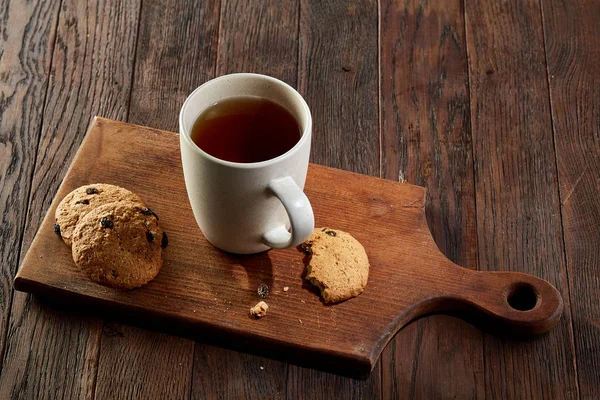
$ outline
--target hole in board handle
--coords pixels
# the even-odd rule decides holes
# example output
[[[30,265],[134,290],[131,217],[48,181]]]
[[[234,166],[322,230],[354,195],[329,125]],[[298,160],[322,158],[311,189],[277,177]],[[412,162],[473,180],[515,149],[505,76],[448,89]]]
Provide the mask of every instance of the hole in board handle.
[[[507,297],[508,304],[514,309],[520,311],[529,311],[535,308],[539,301],[539,295],[535,287],[530,284],[522,282],[514,285],[510,290]]]

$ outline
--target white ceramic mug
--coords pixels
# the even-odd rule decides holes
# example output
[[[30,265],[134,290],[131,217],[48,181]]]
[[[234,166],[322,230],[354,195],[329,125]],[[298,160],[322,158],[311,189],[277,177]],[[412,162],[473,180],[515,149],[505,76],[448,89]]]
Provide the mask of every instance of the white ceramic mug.
[[[204,236],[215,246],[225,251],[240,254],[251,254],[274,248],[284,248],[296,246],[306,239],[314,229],[314,216],[310,203],[303,192],[308,166],[312,128],[312,118],[307,104],[298,92],[284,82],[264,75],[241,73],[222,76],[209,81],[192,92],[182,106],[179,118],[180,144],[184,176],[188,195],[195,218]],[[198,147],[190,137],[193,125],[200,114],[209,107],[224,99],[239,96],[256,96],[269,99],[286,108],[296,118],[302,133],[300,139],[292,149],[270,160],[252,163],[238,163],[223,160],[210,155]]]

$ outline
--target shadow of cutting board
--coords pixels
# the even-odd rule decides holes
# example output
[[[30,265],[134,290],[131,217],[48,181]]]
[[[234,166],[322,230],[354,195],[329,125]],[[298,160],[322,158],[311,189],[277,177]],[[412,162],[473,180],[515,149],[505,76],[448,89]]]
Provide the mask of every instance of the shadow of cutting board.
[[[283,359],[300,364],[353,376],[363,376],[371,371],[384,347],[397,331],[415,318],[432,313],[458,313],[471,321],[519,335],[530,335],[544,332],[556,324],[564,306],[558,291],[546,281],[521,273],[472,271],[453,264],[437,248],[429,232],[424,215],[425,188],[417,187],[316,165],[310,165],[305,190],[313,206],[317,227],[328,226],[349,232],[363,244],[369,256],[371,267],[368,285],[361,296],[336,305],[326,306],[302,283],[303,255],[295,249],[273,250],[252,256],[236,256],[219,251],[207,242],[197,226],[188,201],[182,173],[178,134],[97,118],[93,122],[13,282],[16,289],[71,303],[83,304],[97,313],[212,342],[224,346]],[[169,236],[169,245],[164,252],[164,265],[157,278],[143,288],[125,292],[104,287],[91,282],[73,263],[70,250],[53,231],[55,207],[66,194],[77,187],[92,183],[106,183],[118,185],[134,191],[160,216],[160,224]],[[256,288],[263,282],[270,287],[268,316],[259,320],[249,319],[248,310],[259,301]]]

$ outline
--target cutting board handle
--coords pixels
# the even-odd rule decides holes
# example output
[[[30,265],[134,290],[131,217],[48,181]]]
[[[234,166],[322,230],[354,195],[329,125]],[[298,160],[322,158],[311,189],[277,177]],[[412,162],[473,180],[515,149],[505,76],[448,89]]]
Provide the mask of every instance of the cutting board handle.
[[[522,336],[529,336],[543,333],[555,326],[561,316],[563,309],[563,300],[559,292],[553,285],[546,281],[528,274],[515,272],[497,272],[475,271],[463,268],[453,264],[455,274],[450,281],[458,284],[444,284],[445,291],[450,292],[443,296],[448,302],[450,309],[475,311],[475,313],[469,312],[467,319],[474,317],[472,322],[482,325],[495,333]]]

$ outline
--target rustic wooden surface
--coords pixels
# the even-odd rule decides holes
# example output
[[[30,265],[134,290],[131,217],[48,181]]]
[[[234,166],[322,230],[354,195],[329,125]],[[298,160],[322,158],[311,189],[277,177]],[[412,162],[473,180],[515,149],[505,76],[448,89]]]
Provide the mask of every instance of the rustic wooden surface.
[[[600,3],[593,1],[575,2],[567,6],[562,1],[552,1],[542,2],[542,13],[547,54],[547,75],[549,86],[562,217],[563,235],[566,257],[566,275],[568,279],[572,314],[572,329],[574,337],[575,366],[581,398],[599,398],[600,354],[600,306],[599,301],[600,277],[598,272],[600,232],[600,110],[598,99],[600,95],[600,67],[598,25],[600,10]]]
[[[599,398],[600,338],[598,296],[599,192],[598,3],[593,0],[565,0],[485,2],[481,0],[328,2],[331,6],[305,0],[286,3],[286,12],[278,2],[255,2],[248,23],[223,22],[224,10],[234,10],[230,2],[215,0],[190,8],[185,1],[140,2],[32,0],[2,0],[0,7],[0,193],[2,271],[0,281],[0,398],[89,398],[162,392],[176,379],[176,393],[185,398],[297,398],[299,393],[312,398]],[[11,290],[11,282],[93,114],[174,131],[179,106],[189,90],[217,73],[217,49],[232,46],[222,38],[239,37],[236,55],[228,58],[226,71],[252,70],[276,75],[278,70],[294,71],[272,63],[285,58],[293,48],[274,46],[277,25],[269,15],[289,15],[290,3],[297,6],[298,29],[292,46],[299,50],[297,85],[312,107],[321,146],[313,148],[312,162],[429,186],[428,219],[436,242],[451,259],[471,269],[532,271],[553,280],[562,292],[570,318],[563,317],[564,326],[536,341],[518,342],[492,338],[454,317],[426,318],[399,332],[369,381],[364,382],[283,364],[261,370],[263,359],[171,337],[168,341],[153,332],[125,326],[115,337],[111,323],[58,309]],[[152,352],[168,353],[175,349],[187,373],[173,374],[173,365],[151,365]],[[135,364],[135,369],[113,389],[98,368],[99,359],[106,373]],[[207,376],[205,354],[218,359]],[[372,77],[378,73],[379,95],[372,96]],[[114,350],[137,346],[129,357]],[[359,72],[344,71],[355,61]],[[38,158],[48,160],[38,169]],[[364,145],[353,144],[359,136]]]
[[[499,270],[528,272],[549,280],[568,298],[567,280],[555,153],[551,120],[540,4],[530,1],[500,3],[468,0],[465,7],[467,24],[466,32],[469,67],[472,134],[476,192],[478,260],[480,270]],[[560,324],[547,335],[530,342],[500,340],[490,335],[484,335],[484,368],[489,373],[486,386],[486,398],[511,398],[528,391],[544,398],[574,398],[578,394],[574,361],[571,309],[567,307]],[[552,348],[552,357],[545,358],[545,368],[540,370],[538,360],[529,353],[539,354]]]
[[[432,234],[441,250],[453,261],[466,268],[477,269],[473,168],[466,50],[464,34],[464,18],[461,2],[382,1],[381,59],[382,77],[388,78],[381,81],[382,173],[384,178],[414,183],[428,188],[427,218]],[[451,398],[483,398],[484,382],[481,331],[452,317],[439,315],[417,321],[404,329],[383,353],[381,362],[392,367],[384,369],[384,398],[441,398],[440,385],[431,385],[431,375],[444,382],[443,396]]]

